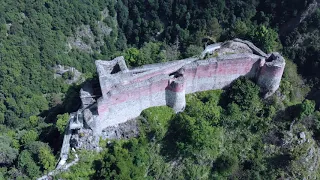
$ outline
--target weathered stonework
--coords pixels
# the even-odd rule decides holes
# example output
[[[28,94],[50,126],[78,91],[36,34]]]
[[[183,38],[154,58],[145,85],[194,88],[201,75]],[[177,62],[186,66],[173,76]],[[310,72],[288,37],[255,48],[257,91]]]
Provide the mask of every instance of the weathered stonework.
[[[85,119],[90,128],[98,135],[107,127],[113,126],[127,121],[140,115],[143,110],[150,107],[167,105],[173,108],[177,112],[183,111],[186,104],[185,97],[186,94],[214,89],[221,89],[227,86],[233,81],[241,76],[245,76],[255,79],[267,97],[274,93],[279,87],[285,64],[285,60],[281,57],[279,53],[274,53],[267,55],[251,43],[243,40],[235,39],[235,40],[217,44],[220,48],[213,48],[212,54],[216,54],[219,56],[206,59],[192,58],[164,63],[147,65],[129,70],[126,65],[123,57],[119,57],[111,61],[105,61],[97,60],[96,63],[102,95],[97,101],[95,107],[97,112],[89,117]]]
[[[106,61],[96,60],[96,65],[100,83],[101,97],[97,98],[92,87],[87,83],[81,91],[82,107],[74,118],[70,120],[70,129],[76,129],[83,127],[93,129],[93,134],[97,137],[106,134],[106,129],[134,118],[138,117],[143,110],[150,107],[166,105],[173,108],[175,112],[179,112],[183,111],[186,105],[185,95],[196,92],[217,89],[221,89],[227,87],[233,81],[241,76],[245,76],[255,80],[267,97],[273,94],[279,87],[285,64],[284,58],[278,53],[274,53],[267,55],[251,43],[238,39],[217,44],[208,48],[200,55],[205,58],[207,53],[216,56],[205,59],[197,58],[192,58],[156,64],[146,65],[132,69],[128,69],[122,56],[110,61]]]
[[[266,97],[267,97],[273,94],[279,87],[282,76],[284,70],[285,62],[283,58],[279,53],[272,53],[266,60],[260,71],[258,79],[258,84],[261,88]]]

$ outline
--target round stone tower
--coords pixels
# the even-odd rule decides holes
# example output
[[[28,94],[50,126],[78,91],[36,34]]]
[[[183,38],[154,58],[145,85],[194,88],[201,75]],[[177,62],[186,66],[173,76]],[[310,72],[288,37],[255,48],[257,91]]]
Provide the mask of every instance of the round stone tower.
[[[261,88],[262,93],[264,93],[266,98],[270,96],[279,88],[282,76],[284,71],[285,65],[285,61],[283,57],[278,53],[272,53],[266,60],[266,61],[264,65],[261,69],[258,78],[258,84]]]
[[[183,76],[179,76],[181,77],[176,78],[170,82],[169,83],[168,87],[166,89],[166,101],[168,106],[172,108],[176,113],[181,112],[185,109],[186,104],[185,93],[185,82]]]

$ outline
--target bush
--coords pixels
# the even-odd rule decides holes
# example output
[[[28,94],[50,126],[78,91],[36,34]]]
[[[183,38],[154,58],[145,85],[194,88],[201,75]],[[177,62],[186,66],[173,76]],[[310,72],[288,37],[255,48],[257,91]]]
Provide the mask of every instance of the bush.
[[[238,158],[229,154],[224,154],[218,157],[213,165],[213,170],[219,174],[219,175],[226,176],[233,174],[238,168]]]
[[[11,147],[10,145],[11,141],[9,137],[5,136],[0,136],[0,165],[8,165],[12,163],[16,158],[18,154],[18,150]]]
[[[305,100],[304,102],[299,105],[300,111],[300,118],[303,118],[311,115],[315,110],[315,102],[310,100]]]
[[[30,153],[26,150],[25,150],[20,153],[18,162],[18,166],[21,171],[26,173],[29,177],[34,178],[39,176],[40,174],[40,169],[34,161]]]
[[[184,57],[188,58],[191,57],[195,56],[199,56],[203,50],[203,48],[199,46],[193,45],[189,45],[191,46],[188,46],[184,55]]]
[[[56,127],[60,133],[61,134],[63,134],[65,130],[68,123],[69,118],[69,114],[67,113],[63,113],[65,114],[59,115],[57,116]]]
[[[42,169],[49,171],[49,170],[53,170],[55,166],[56,160],[54,156],[51,152],[50,148],[48,148],[44,146],[39,149],[39,161],[42,167]]]
[[[74,78],[74,73],[73,72],[69,70],[69,71],[66,72],[62,74],[62,78],[65,80],[70,80]]]
[[[174,112],[172,108],[166,106],[163,106],[159,107],[152,107],[144,110],[141,114],[147,121],[148,124],[144,125],[144,127],[142,127],[148,135],[153,137],[154,136],[157,140],[161,140],[163,138],[167,131],[170,123],[170,121],[174,115]]]
[[[174,119],[170,128],[172,132],[171,137],[176,144],[179,152],[184,156],[199,157],[203,158],[206,157],[215,158],[218,154],[220,149],[222,133],[222,129],[217,127],[213,127],[209,122],[201,118],[191,117],[185,114],[186,113],[182,113],[178,115]]]
[[[230,87],[227,91],[227,100],[229,103],[233,102],[239,105],[239,107],[243,110],[247,110],[251,112],[256,112],[262,108],[262,104],[259,96],[260,88],[255,83],[248,79],[244,77],[241,77],[233,82]]]
[[[28,131],[22,135],[22,138],[21,136],[20,141],[22,145],[26,145],[37,140],[38,138],[38,133],[36,131],[32,130],[31,130],[29,131]]]

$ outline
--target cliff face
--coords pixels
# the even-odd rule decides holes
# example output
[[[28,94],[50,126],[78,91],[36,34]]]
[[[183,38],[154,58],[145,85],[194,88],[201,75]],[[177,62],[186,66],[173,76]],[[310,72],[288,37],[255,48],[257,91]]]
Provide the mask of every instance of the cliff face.
[[[171,107],[177,112],[183,111],[185,106],[185,94],[214,89],[220,89],[225,87],[240,76],[245,76],[256,79],[258,84],[266,95],[266,97],[271,95],[278,89],[281,79],[285,64],[284,60],[278,53],[274,53],[268,56],[263,53],[249,53],[240,51],[242,53],[236,53],[235,41],[237,44],[241,43],[241,49],[252,49],[253,52],[257,51],[256,47],[252,44],[248,45],[246,43],[236,40],[227,43],[218,48],[214,48],[212,54],[217,52],[220,56],[203,60],[193,58],[158,64],[148,65],[130,70],[126,67],[123,57],[119,57],[111,61],[96,61],[102,95],[97,102],[97,111],[93,121],[90,117],[90,127],[96,134],[100,134],[106,127],[113,126],[139,116],[142,110],[154,106],[158,106],[167,105]],[[230,49],[231,54],[226,50]]]

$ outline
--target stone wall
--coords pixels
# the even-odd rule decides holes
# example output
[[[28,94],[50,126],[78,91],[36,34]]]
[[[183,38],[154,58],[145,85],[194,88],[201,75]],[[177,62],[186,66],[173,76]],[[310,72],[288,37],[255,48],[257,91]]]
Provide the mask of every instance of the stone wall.
[[[234,45],[241,43],[241,49],[245,46],[252,49],[253,45],[246,42],[242,43],[240,40],[228,42],[228,50],[232,45],[232,54],[228,54],[225,50],[217,49],[217,51],[222,52],[224,55],[203,60],[194,58],[144,66],[130,70],[126,66],[123,57],[119,57],[111,61],[96,61],[96,64],[102,93],[102,97],[97,100],[97,115],[94,120],[94,125],[89,126],[93,129],[95,134],[100,134],[107,127],[113,126],[127,121],[140,115],[143,110],[150,107],[167,105],[173,108],[177,112],[183,111],[186,104],[185,95],[191,93],[215,89],[223,89],[240,76],[246,76],[257,80],[258,84],[266,95],[269,96],[275,92],[279,87],[285,64],[284,59],[277,53],[269,55],[259,52],[259,49],[255,49],[256,54],[252,53],[235,53]]]

